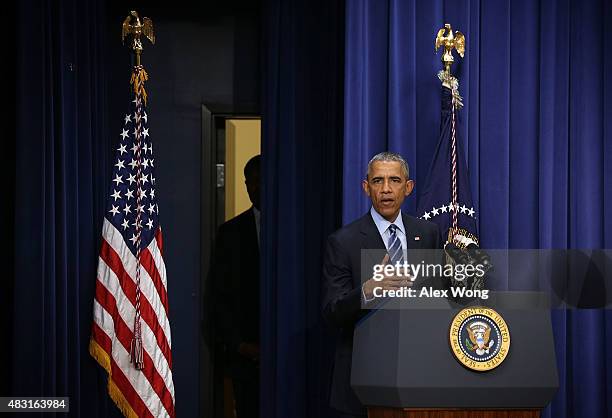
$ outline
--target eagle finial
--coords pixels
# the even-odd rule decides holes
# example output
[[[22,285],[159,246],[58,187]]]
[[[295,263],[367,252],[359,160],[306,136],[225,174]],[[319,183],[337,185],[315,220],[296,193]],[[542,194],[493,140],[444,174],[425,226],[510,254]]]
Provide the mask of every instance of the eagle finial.
[[[129,35],[132,35],[132,48],[135,52],[136,56],[136,65],[140,66],[140,58],[143,48],[140,38],[143,34],[153,45],[155,42],[155,38],[152,20],[144,16],[142,23],[137,12],[135,11],[130,11],[130,14],[125,19],[122,25],[122,42],[125,42],[125,38]]]
[[[463,106],[461,97],[458,90],[458,79],[453,76],[450,71],[451,66],[454,61],[452,50],[456,49],[459,55],[463,58],[465,51],[465,37],[461,32],[457,31],[453,32],[451,25],[447,23],[443,28],[439,29],[435,41],[435,50],[437,51],[441,46],[445,49],[442,57],[442,61],[444,65],[444,70],[439,71],[438,78],[442,81],[442,85],[452,90],[454,107],[459,109]]]
[[[450,24],[445,24],[438,32],[435,41],[435,48],[437,52],[439,47],[444,47],[444,52],[442,59],[446,73],[450,76],[450,68],[454,60],[452,53],[452,49],[456,49],[460,56],[463,57],[465,52],[465,37],[461,32],[457,31],[453,32],[452,28]]]

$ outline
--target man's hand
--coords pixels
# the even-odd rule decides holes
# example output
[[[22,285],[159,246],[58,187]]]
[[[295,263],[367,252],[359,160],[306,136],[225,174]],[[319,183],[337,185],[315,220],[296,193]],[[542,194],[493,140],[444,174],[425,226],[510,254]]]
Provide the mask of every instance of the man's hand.
[[[380,287],[383,290],[396,290],[405,287],[410,287],[413,283],[409,276],[405,276],[387,275],[383,273],[384,275],[383,279],[378,281],[371,278],[363,284],[363,289],[366,299],[371,300],[374,296],[374,288]],[[387,253],[381,262],[382,266],[388,264],[389,260],[389,256]]]
[[[238,350],[239,354],[252,360],[252,361],[259,362],[259,353],[260,355],[259,345],[254,343],[248,343],[244,342],[239,345]]]

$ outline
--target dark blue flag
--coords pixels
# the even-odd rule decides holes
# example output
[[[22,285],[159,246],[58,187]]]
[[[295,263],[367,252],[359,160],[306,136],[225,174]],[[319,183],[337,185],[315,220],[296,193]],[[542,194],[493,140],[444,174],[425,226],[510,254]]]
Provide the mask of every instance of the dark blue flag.
[[[455,244],[464,248],[472,243],[479,245],[476,224],[477,215],[472,200],[467,169],[457,132],[456,109],[453,113],[453,98],[451,89],[442,86],[441,118],[440,133],[438,142],[428,177],[428,182],[419,200],[419,207],[417,214],[420,218],[432,221],[438,224],[443,237],[448,243],[453,239],[449,233],[455,221],[456,231],[454,238]]]

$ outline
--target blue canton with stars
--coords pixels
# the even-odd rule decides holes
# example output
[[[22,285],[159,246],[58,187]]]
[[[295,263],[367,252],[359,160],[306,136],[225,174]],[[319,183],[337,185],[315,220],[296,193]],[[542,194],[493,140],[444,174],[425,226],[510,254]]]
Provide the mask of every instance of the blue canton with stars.
[[[124,122],[116,153],[110,191],[109,201],[106,212],[106,219],[112,223],[116,229],[122,233],[125,242],[134,255],[138,254],[136,246],[138,230],[141,232],[140,249],[145,249],[154,237],[159,224],[157,199],[155,193],[154,158],[152,142],[147,127],[148,117],[139,97],[133,101],[133,112],[125,115]],[[138,168],[137,154],[140,141],[140,187],[138,187]],[[137,226],[137,213],[141,215]],[[140,204],[136,203],[140,193]]]

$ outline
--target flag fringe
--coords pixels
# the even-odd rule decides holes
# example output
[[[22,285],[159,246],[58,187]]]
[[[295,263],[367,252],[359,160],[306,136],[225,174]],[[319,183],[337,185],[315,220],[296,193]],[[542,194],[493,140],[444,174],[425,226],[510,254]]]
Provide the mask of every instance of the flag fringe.
[[[92,337],[89,345],[89,352],[92,357],[97,361],[100,366],[104,368],[109,376],[112,375],[109,355],[102,348]]]
[[[120,390],[116,385],[112,379],[112,375],[109,355],[94,339],[90,339],[89,350],[90,354],[102,368],[104,368],[108,375],[108,392],[110,397],[121,412],[126,418],[138,418],[138,416]]]
[[[109,375],[108,384],[108,389],[109,395],[114,402],[126,418],[138,418],[138,416],[126,399],[123,394],[113,381]]]

